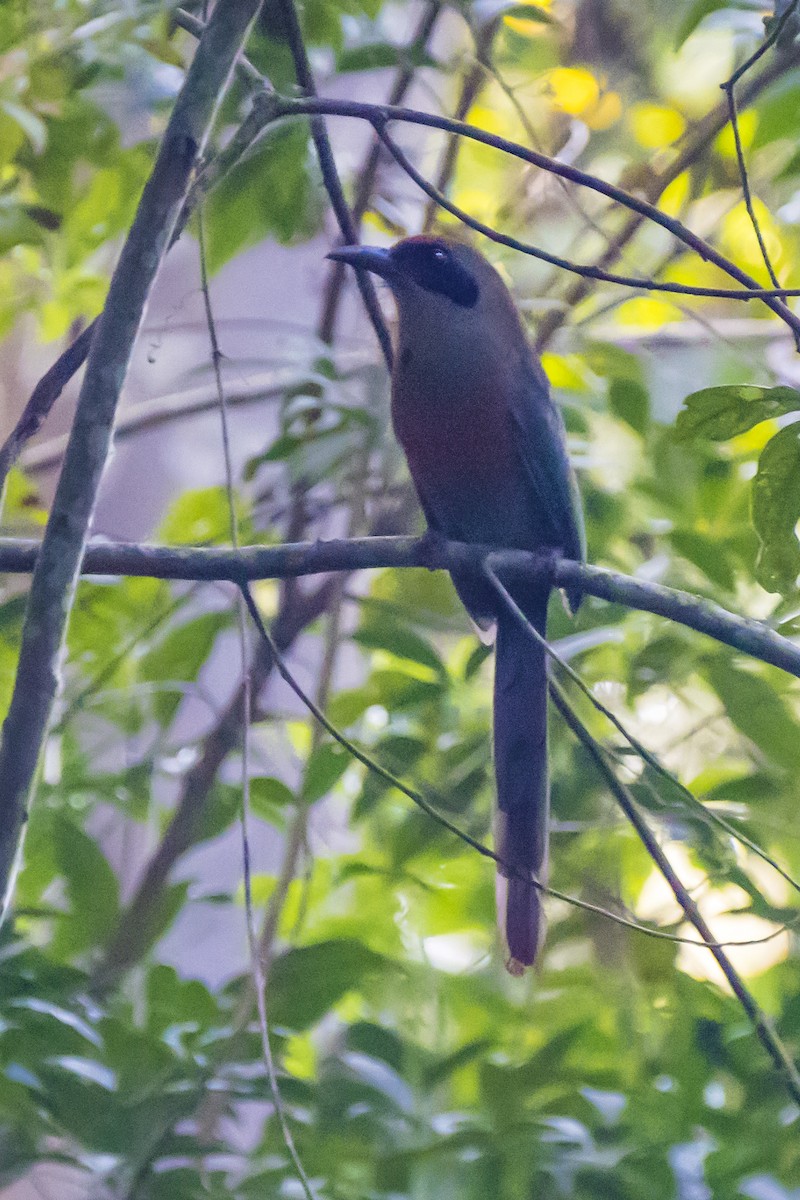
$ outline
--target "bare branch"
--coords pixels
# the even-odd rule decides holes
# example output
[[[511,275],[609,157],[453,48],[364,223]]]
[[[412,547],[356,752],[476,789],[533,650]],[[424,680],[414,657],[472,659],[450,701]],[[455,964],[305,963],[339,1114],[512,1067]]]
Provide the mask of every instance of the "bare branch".
[[[155,429],[164,424],[207,413],[217,408],[217,396],[206,387],[198,387],[157,396],[140,402],[120,413],[114,432],[115,446],[135,435]],[[305,380],[297,370],[272,372],[260,379],[257,375],[232,389],[226,400],[228,407],[271,402],[283,399],[288,387]],[[34,474],[56,466],[62,460],[68,441],[68,435],[60,435],[30,447],[22,453],[21,465],[24,471]]]
[[[204,742],[202,753],[183,778],[180,799],[157,849],[147,865],[94,974],[93,985],[97,992],[109,990],[127,970],[139,960],[152,941],[160,920],[165,887],[174,864],[195,842],[205,814],[214,782],[222,763],[240,742],[245,683],[241,680],[222,716]],[[272,630],[275,643],[282,652],[288,651],[300,633],[328,608],[334,581],[326,580],[315,591],[282,606]],[[269,649],[260,644],[251,667],[252,696],[258,696],[275,665]]]
[[[743,76],[778,39],[789,20],[797,9],[798,0],[791,0],[772,32],[759,49],[736,71],[732,77],[721,85],[726,98],[730,123],[734,139],[735,150],[745,206],[769,277],[775,287],[781,286],[773,267],[754,206],[740,132],[735,89],[736,84]],[[800,337],[796,333],[794,341],[800,351]]]
[[[26,442],[37,433],[66,386],[86,361],[90,350],[92,338],[99,321],[99,316],[71,343],[36,385],[21,415],[10,434],[0,448],[0,492],[4,486],[8,472],[18,458]],[[213,188],[249,147],[251,128],[246,118],[240,128],[225,148],[200,170],[192,181],[181,212],[170,237],[169,249],[176,243],[200,197]],[[246,82],[263,90],[269,83],[243,54],[238,54],[235,67]],[[178,10],[174,15],[176,24],[199,38],[204,28],[203,23],[190,14]]]
[[[774,288],[718,288],[659,281],[649,277],[626,276],[607,271],[594,264],[581,265],[505,234],[480,221],[451,201],[422,175],[386,131],[382,130],[379,135],[385,146],[408,176],[438,205],[455,216],[463,223],[493,241],[566,271],[596,282],[606,282],[635,290],[711,298],[721,298],[747,301],[770,298],[784,298],[800,296],[800,288],[782,288],[776,279]]]
[[[264,642],[272,651],[278,673],[305,706],[322,728],[358,762],[408,798],[428,816],[470,848],[503,868],[509,875],[529,881],[541,893],[563,901],[579,909],[600,915],[624,927],[633,929],[652,937],[677,943],[713,946],[704,939],[702,942],[647,925],[550,887],[533,876],[523,872],[517,866],[505,862],[497,853],[456,825],[433,805],[426,797],[383,766],[342,733],[300,686],[275,646],[266,628],[247,584],[243,582],[241,589],[249,612]],[[712,943],[717,949],[724,946],[762,944],[778,936],[787,929],[787,925],[759,938],[725,943]]]
[[[36,434],[66,385],[84,363],[88,355],[96,324],[96,319],[77,337],[39,381],[33,391],[18,421],[0,449],[0,491],[4,486],[8,472],[18,457],[25,443]]]
[[[0,890],[7,905],[12,871],[24,824],[29,797],[57,686],[62,646],[100,480],[109,451],[117,403],[150,289],[180,214],[195,163],[204,146],[238,54],[260,0],[221,0],[209,21],[171,115],[153,170],[141,198],[134,222],[111,281],[107,302],[93,335],[87,367],[65,461],[29,594],[16,679],[0,747]]]
[[[397,163],[422,191],[440,207],[455,216],[463,223],[495,242],[504,245],[549,264],[588,279],[620,285],[632,289],[702,297],[744,300],[800,296],[800,288],[782,288],[776,279],[774,288],[766,289],[757,287],[744,289],[714,288],[657,281],[651,278],[620,275],[606,271],[595,265],[580,265],[502,233],[473,217],[450,200],[421,174],[383,127],[378,129],[378,136]]]
[[[493,42],[502,24],[502,17],[494,16],[473,31],[475,60],[463,77],[454,115],[457,120],[465,120],[484,85]],[[449,139],[441,159],[436,176],[436,187],[441,192],[445,192],[456,170],[460,144],[458,137],[454,136]],[[426,233],[433,227],[437,213],[437,203],[432,198],[423,215],[422,228]]]
[[[693,125],[683,140],[679,152],[664,170],[652,176],[644,192],[648,201],[655,204],[671,183],[701,159],[715,138],[727,124],[729,115],[727,104],[722,102]],[[575,281],[563,296],[561,305],[547,313],[539,323],[536,347],[540,350],[546,347],[577,305],[589,295],[594,283],[588,278]],[[603,270],[617,262],[642,225],[644,218],[635,213],[630,215],[599,256],[596,265]],[[740,108],[747,107],[794,64],[788,57],[776,58],[742,89]]]
[[[553,586],[581,591],[613,603],[665,617],[800,678],[800,647],[761,622],[731,613],[709,600],[650,581],[642,580],[592,565],[524,552],[460,543],[408,537],[372,536],[360,538],[283,544],[275,546],[245,546],[238,550],[156,546],[126,543],[93,544],[87,548],[82,569],[85,575],[127,575],[191,581],[230,581],[295,578],[313,574],[395,567],[482,571],[487,557],[508,576],[547,579]],[[28,573],[35,565],[41,543],[27,539],[0,539],[0,572]]]
[[[296,99],[269,96],[269,103],[262,108],[266,125],[283,116],[314,115],[324,114],[366,120],[379,132],[390,122],[397,121],[451,132],[483,144],[604,195],[641,218],[647,219],[666,230],[706,261],[710,262],[749,289],[759,290],[758,282],[678,220],[663,212],[654,205],[578,168],[479,128],[453,119],[397,106],[382,106],[352,101],[314,98]],[[765,296],[762,301],[800,337],[800,318],[779,299],[773,296]]]
[[[751,56],[742,63],[725,84],[721,85],[724,90],[735,86],[741,79],[772,47],[778,43],[785,29],[792,17],[796,14],[798,6],[798,0],[790,0],[782,15],[776,22],[770,34]]]

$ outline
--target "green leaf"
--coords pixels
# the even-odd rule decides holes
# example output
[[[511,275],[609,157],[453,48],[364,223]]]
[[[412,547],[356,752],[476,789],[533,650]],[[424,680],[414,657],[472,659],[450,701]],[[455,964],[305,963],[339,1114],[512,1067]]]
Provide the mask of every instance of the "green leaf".
[[[172,1026],[192,1023],[210,1025],[217,1018],[218,1012],[214,997],[200,981],[181,978],[173,967],[163,964],[157,964],[148,971],[146,983],[146,993],[149,1028],[160,1036]]]
[[[286,808],[296,803],[295,795],[289,787],[279,779],[272,777],[256,777],[250,779],[250,804],[253,814],[270,823],[279,827],[283,827],[283,815]]]
[[[649,397],[646,388],[639,383],[629,380],[613,379],[609,387],[609,404],[613,412],[623,420],[637,433],[643,436],[647,430],[650,418]]]
[[[710,14],[732,6],[730,0],[696,0],[685,15],[675,36],[675,48],[679,49],[683,44],[705,19]]]
[[[301,797],[305,803],[312,804],[330,792],[349,766],[354,760],[347,750],[336,743],[326,743],[316,748],[309,760],[304,774]]]
[[[223,487],[218,486],[184,492],[172,505],[159,530],[159,537],[167,543],[198,544],[230,540],[230,511],[227,490]],[[236,501],[237,514],[241,522],[245,515],[244,508]]]
[[[385,42],[376,42],[352,48],[347,48],[341,51],[337,59],[337,70],[342,73],[381,69],[397,66],[401,53],[396,45]],[[437,62],[429,53],[415,50],[412,54],[402,50],[402,60],[404,64],[417,67],[437,67]]]
[[[753,671],[735,667],[727,659],[715,658],[706,666],[709,681],[721,699],[728,717],[738,729],[764,753],[771,762],[795,773],[800,763],[800,728],[773,685]]]
[[[700,437],[718,441],[733,438],[763,421],[800,410],[800,392],[788,387],[767,388],[748,385],[727,385],[703,389],[688,396],[684,402],[684,408],[677,416],[676,431],[679,440],[685,441]]]
[[[268,132],[257,150],[225,177],[206,203],[208,230],[208,268],[213,274],[237,254],[270,236],[282,243],[310,236],[318,228],[321,212],[319,198],[310,173],[307,132],[303,124],[294,122]]]
[[[800,516],[800,424],[793,424],[778,432],[767,444],[761,454],[752,490],[752,508],[753,522],[761,544],[756,569],[759,582],[767,591],[794,594],[800,569],[800,544],[795,530]]]
[[[65,880],[70,907],[70,918],[60,922],[54,940],[54,951],[60,955],[73,954],[102,943],[108,938],[115,927],[119,912],[119,888],[117,877],[94,840],[69,819],[54,813],[50,824],[56,866]]]
[[[757,106],[758,121],[753,142],[754,150],[780,139],[789,139],[794,142],[800,129],[800,90],[795,72],[788,72],[772,86]]]
[[[727,590],[733,589],[735,582],[735,576],[732,564],[724,548],[717,539],[691,530],[674,529],[669,536],[670,542],[677,552],[701,568],[710,580]]]
[[[230,624],[230,614],[226,612],[210,612],[183,623],[166,634],[139,661],[139,674],[141,679],[163,684],[164,688],[154,693],[152,703],[158,720],[163,724],[169,724],[186,690],[181,685],[195,681],[200,668],[208,657],[219,633]]]
[[[366,649],[383,650],[398,658],[403,659],[423,665],[442,677],[446,676],[446,671],[440,657],[430,642],[405,625],[386,614],[382,614],[378,617],[368,613],[352,639]]]
[[[274,1025],[296,1030],[303,1030],[316,1023],[348,992],[358,988],[367,975],[380,969],[384,964],[383,958],[355,939],[335,939],[288,951],[275,960],[270,977],[270,1018]]]
[[[502,12],[503,16],[538,24],[553,25],[557,24],[553,14],[543,7],[533,3],[514,3],[508,4],[502,0],[494,6],[498,12]]]

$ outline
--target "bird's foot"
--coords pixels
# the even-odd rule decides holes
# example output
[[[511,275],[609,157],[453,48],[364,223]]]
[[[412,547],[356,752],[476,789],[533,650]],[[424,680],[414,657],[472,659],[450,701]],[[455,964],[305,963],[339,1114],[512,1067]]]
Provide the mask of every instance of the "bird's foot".
[[[416,547],[419,558],[419,565],[430,570],[436,570],[441,568],[441,561],[444,550],[447,544],[447,540],[441,532],[428,527],[422,536],[417,540]]]
[[[544,547],[536,553],[540,562],[543,577],[551,587],[554,583],[556,567],[563,556],[562,550],[556,547]]]

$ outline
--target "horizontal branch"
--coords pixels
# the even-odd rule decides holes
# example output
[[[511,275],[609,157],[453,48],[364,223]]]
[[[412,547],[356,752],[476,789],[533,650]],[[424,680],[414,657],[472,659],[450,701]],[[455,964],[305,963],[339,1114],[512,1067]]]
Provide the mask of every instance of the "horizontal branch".
[[[547,578],[556,587],[579,591],[613,603],[665,617],[800,678],[800,647],[759,621],[733,614],[711,601],[649,581],[641,580],[591,565],[528,553],[425,538],[368,536],[362,538],[243,547],[239,550],[115,543],[89,544],[82,565],[83,575],[126,575],[190,581],[232,581],[289,578],[330,572],[395,567],[479,571],[489,556],[494,568],[506,575]],[[38,541],[25,539],[0,539],[0,572],[27,573],[34,568],[39,548]]]

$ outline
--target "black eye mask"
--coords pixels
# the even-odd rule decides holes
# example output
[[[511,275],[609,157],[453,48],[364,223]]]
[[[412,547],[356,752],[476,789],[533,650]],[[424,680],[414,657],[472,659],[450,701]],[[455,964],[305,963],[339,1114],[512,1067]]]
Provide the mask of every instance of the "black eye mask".
[[[460,307],[471,308],[476,304],[479,297],[479,287],[469,271],[457,262],[449,250],[442,243],[421,240],[402,243],[392,251],[393,262],[401,272],[408,275],[420,286],[428,291],[444,295]]]

